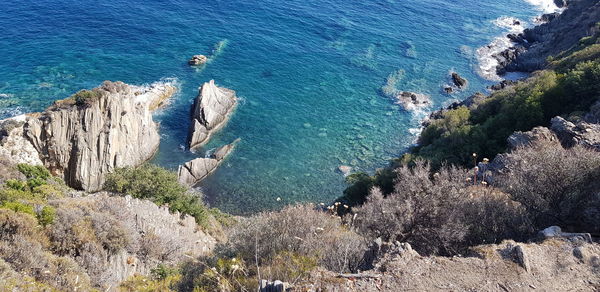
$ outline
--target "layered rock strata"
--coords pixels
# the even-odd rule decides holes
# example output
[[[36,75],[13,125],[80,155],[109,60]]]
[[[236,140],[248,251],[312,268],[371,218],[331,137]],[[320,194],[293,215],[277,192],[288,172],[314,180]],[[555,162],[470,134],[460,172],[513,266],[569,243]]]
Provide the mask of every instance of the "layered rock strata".
[[[237,98],[234,91],[226,88],[216,86],[213,79],[211,81],[203,84],[192,108],[192,124],[188,140],[190,149],[200,146],[208,141],[211,135],[225,124],[229,118],[237,103]]]
[[[119,82],[106,81],[100,86],[92,90],[81,91],[69,98],[56,102],[43,112],[29,114],[2,121],[0,127],[4,128],[0,144],[0,155],[5,156],[14,163],[43,164],[55,175],[63,178],[68,185],[74,188],[89,191],[100,190],[105,180],[105,176],[117,167],[138,166],[152,157],[158,148],[160,140],[157,124],[153,121],[152,112],[159,107],[177,91],[172,83],[157,83],[147,86],[134,86]]]
[[[179,166],[178,173],[179,183],[189,186],[193,186],[205,178],[216,169],[233,150],[240,139],[238,139],[230,144],[221,147],[215,150],[213,154],[206,158],[197,158]]]

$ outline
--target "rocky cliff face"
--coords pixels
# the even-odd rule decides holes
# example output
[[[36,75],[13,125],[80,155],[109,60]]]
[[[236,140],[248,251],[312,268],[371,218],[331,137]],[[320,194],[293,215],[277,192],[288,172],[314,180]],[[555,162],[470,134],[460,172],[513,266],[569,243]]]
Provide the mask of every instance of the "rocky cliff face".
[[[555,56],[577,44],[581,38],[592,35],[596,29],[596,25],[600,20],[600,3],[596,0],[572,0],[568,2],[568,8],[560,15],[548,18],[549,22],[542,24],[531,29],[527,29],[520,35],[510,37],[516,42],[515,46],[507,50],[496,56],[499,60],[500,64],[498,68],[498,73],[502,74],[506,72],[515,71],[521,71],[528,72],[538,70],[544,68],[548,57]]]
[[[189,139],[189,147],[194,148],[206,143],[212,133],[222,127],[226,122],[237,103],[237,99],[234,91],[226,88],[216,86],[213,79],[202,86],[192,108],[192,125],[190,129]]]
[[[151,158],[158,148],[159,142],[158,125],[152,120],[152,111],[160,106],[164,101],[175,93],[176,89],[171,83],[157,83],[144,87],[127,85],[126,83],[105,81],[101,86],[90,91],[82,91],[70,98],[58,102],[43,112],[19,117],[11,121],[12,126],[8,134],[3,138],[4,142],[0,147],[0,152],[16,163],[22,162],[45,165],[53,174],[62,177],[69,186],[89,191],[97,191],[102,187],[106,174],[119,167],[139,165]]]

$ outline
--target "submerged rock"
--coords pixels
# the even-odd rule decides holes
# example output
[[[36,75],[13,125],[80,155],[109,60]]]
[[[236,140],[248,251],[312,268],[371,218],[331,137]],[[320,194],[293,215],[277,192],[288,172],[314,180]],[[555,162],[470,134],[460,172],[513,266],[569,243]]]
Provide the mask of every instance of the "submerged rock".
[[[171,83],[157,83],[144,87],[128,85],[122,82],[105,81],[101,86],[92,90],[82,91],[67,99],[59,101],[43,112],[30,114],[10,119],[21,121],[20,125],[12,128],[2,140],[6,141],[0,146],[0,154],[4,154],[15,163],[43,164],[55,175],[62,177],[67,184],[73,188],[94,191],[100,190],[108,173],[118,167],[137,166],[151,158],[158,149],[160,139],[157,125],[152,118],[152,111],[162,105],[164,101],[175,93],[176,89]]]
[[[195,100],[192,109],[192,124],[189,135],[188,140],[190,148],[194,148],[199,146],[208,141],[212,133],[217,130],[225,124],[237,103],[237,99],[234,91],[226,88],[216,86],[213,79],[210,82],[204,83],[197,98]]]
[[[338,167],[338,171],[344,175],[345,177],[350,175],[350,174],[352,171],[352,167],[344,165]]]
[[[205,64],[208,60],[208,58],[204,55],[194,55],[188,62],[189,65],[198,66],[196,65],[201,65]]]
[[[415,110],[419,108],[425,107],[430,105],[431,103],[429,96],[422,94],[414,93],[412,92],[402,91],[395,96],[396,100],[396,103],[401,105],[405,110]]]
[[[233,150],[240,139],[236,139],[233,143],[219,147],[209,158],[198,158],[185,163],[184,165],[180,165],[178,171],[178,178],[180,183],[185,185],[192,186],[196,184],[205,178],[217,168],[222,162]]]

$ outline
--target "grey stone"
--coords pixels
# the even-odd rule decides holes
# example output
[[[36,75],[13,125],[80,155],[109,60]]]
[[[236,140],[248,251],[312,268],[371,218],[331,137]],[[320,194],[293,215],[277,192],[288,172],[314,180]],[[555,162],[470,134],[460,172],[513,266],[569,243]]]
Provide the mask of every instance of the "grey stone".
[[[225,124],[237,103],[237,99],[234,91],[229,89],[216,86],[213,79],[211,81],[203,84],[196,99],[192,108],[192,125],[188,139],[190,149],[197,147],[207,142],[211,135]]]
[[[462,89],[466,87],[468,85],[468,81],[457,73],[456,72],[452,72],[451,75],[452,80],[455,86]]]
[[[564,146],[569,147],[576,145],[581,145],[600,151],[600,124],[589,123],[585,121],[580,121],[576,124],[568,121],[563,118],[558,116],[551,120],[551,128],[556,134]]]
[[[204,55],[194,55],[188,62],[189,65],[198,66],[196,65],[201,65],[205,64],[208,60],[208,58]]]
[[[10,131],[9,142],[0,147],[0,154],[5,154],[16,163],[44,164],[54,175],[61,176],[70,187],[90,191],[96,191],[102,188],[106,175],[118,167],[137,166],[151,158],[158,149],[160,138],[157,125],[152,118],[152,111],[162,105],[164,101],[175,93],[176,88],[168,83],[157,83],[144,87],[128,85],[122,82],[105,81],[100,87],[92,90],[97,97],[78,103],[72,98],[58,101],[44,112],[13,118],[24,121],[24,125]]]
[[[551,226],[539,232],[540,237],[544,239],[555,238],[561,238],[566,239],[572,241],[580,241],[590,243],[592,243],[592,239],[591,234],[587,233],[572,233],[562,232],[561,228],[557,226]]]
[[[178,173],[178,179],[180,183],[188,186],[192,186],[203,180],[219,166],[223,161],[233,150],[240,139],[236,139],[233,143],[218,148],[210,157],[204,158],[197,158],[179,166]]]
[[[530,271],[530,262],[528,257],[525,251],[521,245],[518,245],[513,248],[513,252],[515,259],[516,262],[527,271]]]
[[[531,131],[523,132],[518,131],[512,134],[507,140],[508,143],[511,149],[515,149],[519,147],[532,146],[540,142],[558,142],[558,137],[549,129],[545,127],[535,127]]]

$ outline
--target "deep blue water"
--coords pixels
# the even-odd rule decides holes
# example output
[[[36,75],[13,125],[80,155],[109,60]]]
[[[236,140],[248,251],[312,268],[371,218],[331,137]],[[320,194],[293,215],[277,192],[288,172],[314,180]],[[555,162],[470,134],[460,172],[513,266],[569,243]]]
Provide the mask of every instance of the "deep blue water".
[[[84,0],[17,0],[3,4],[0,12],[0,118],[45,108],[55,100],[65,98],[80,89],[94,87],[104,80],[119,80],[135,84],[149,83],[165,78],[175,78],[181,89],[170,106],[157,114],[163,138],[160,150],[154,162],[172,169],[206,151],[238,138],[242,139],[235,152],[201,187],[212,205],[237,214],[276,207],[294,201],[328,201],[340,195],[345,186],[344,177],[335,170],[341,165],[353,166],[354,170],[373,171],[406,149],[416,138],[409,130],[417,127],[422,115],[404,111],[379,92],[388,75],[400,69],[405,71],[404,77],[396,84],[397,88],[431,95],[437,109],[453,99],[460,99],[493,83],[477,75],[476,49],[487,44],[506,31],[492,24],[500,16],[514,16],[527,21],[541,12],[523,0],[391,0],[383,1],[313,0],[265,1],[118,0],[106,1]],[[198,154],[184,150],[190,106],[199,85],[213,78],[218,84],[238,91],[241,102],[228,124]],[[452,68],[471,81],[468,89],[452,96],[443,94],[440,87],[448,81],[448,73]],[[224,44],[211,63],[201,70],[189,67],[185,62],[193,54],[210,54],[217,43]]]

